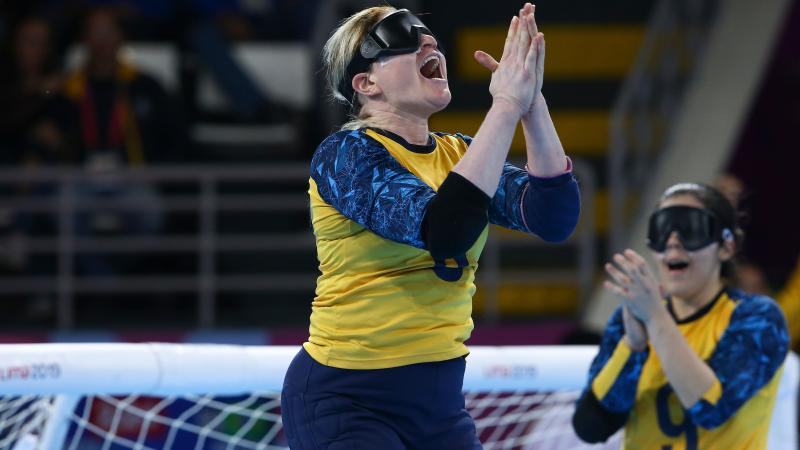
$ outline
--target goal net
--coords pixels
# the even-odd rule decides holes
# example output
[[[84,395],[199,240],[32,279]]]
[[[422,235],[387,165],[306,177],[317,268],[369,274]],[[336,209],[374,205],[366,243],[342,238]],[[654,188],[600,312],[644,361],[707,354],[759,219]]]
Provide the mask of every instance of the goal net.
[[[284,373],[298,348],[277,346],[258,347],[179,344],[24,344],[0,346],[0,450],[147,450],[151,449],[202,450],[288,449],[280,418],[280,389]],[[571,429],[571,416],[589,364],[596,351],[594,347],[521,346],[517,347],[471,347],[464,387],[467,407],[475,420],[484,449],[620,449],[620,435],[601,445],[582,444]]]

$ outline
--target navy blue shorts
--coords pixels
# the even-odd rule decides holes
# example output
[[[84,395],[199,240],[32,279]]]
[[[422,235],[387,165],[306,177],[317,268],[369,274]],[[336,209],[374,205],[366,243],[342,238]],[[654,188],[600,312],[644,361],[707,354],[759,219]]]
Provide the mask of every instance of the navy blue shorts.
[[[293,360],[286,374],[281,398],[283,427],[291,450],[481,450],[474,422],[465,408],[462,390],[465,362],[464,357],[441,362],[416,364],[386,369],[362,370],[339,369],[319,364],[305,350],[301,350]]]

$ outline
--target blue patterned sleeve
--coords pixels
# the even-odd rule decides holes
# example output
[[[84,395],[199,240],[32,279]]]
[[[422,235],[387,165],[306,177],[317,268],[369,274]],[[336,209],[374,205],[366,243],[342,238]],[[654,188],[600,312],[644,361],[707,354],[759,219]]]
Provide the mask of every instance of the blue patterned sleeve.
[[[547,242],[560,242],[566,240],[576,227],[580,211],[580,195],[577,182],[571,172],[552,178],[542,178],[531,176],[526,171],[511,164],[505,163],[498,188],[490,204],[489,213],[489,222],[507,228],[528,233],[534,233]],[[461,134],[455,134],[470,145],[472,141],[471,137]]]
[[[421,235],[421,226],[428,203],[435,195],[435,191],[401,165],[380,143],[359,130],[338,132],[328,137],[319,147],[312,158],[311,167],[311,177],[315,181],[320,197],[346,217],[385,238],[424,249],[425,245]]]
[[[489,221],[494,224],[507,228],[528,233],[531,232],[525,224],[522,215],[522,199],[529,185],[529,176],[526,171],[508,163],[505,163],[498,188],[490,204],[489,213]]]
[[[789,338],[784,317],[779,307],[769,298],[761,296],[744,297],[737,306],[732,315],[728,326],[710,358],[707,362],[714,372],[721,386],[722,393],[716,403],[712,403],[705,399],[701,399],[689,409],[689,413],[696,424],[708,429],[714,428],[721,425],[737,412],[739,408],[771,380],[782,364],[788,351]]]
[[[580,207],[580,196],[577,183],[571,171],[553,178],[542,178],[531,176],[524,170],[507,163],[504,167],[499,185],[490,205],[489,218],[491,223],[522,232],[534,233],[547,242],[561,242],[567,239],[574,230],[579,217]]]
[[[638,383],[644,365],[648,356],[649,350],[638,352],[632,352],[606,394],[598,400],[603,407],[612,412],[619,413],[630,411],[635,402]],[[617,348],[625,333],[622,317],[622,308],[618,307],[609,319],[598,353],[590,365],[587,385],[584,392],[591,390],[594,380],[609,361]]]

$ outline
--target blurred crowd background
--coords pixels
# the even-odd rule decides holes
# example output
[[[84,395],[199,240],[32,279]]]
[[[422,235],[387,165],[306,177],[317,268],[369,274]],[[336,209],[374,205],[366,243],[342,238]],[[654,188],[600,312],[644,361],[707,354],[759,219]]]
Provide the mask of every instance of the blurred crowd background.
[[[337,21],[375,2],[363,0],[0,0],[0,297],[0,341],[87,339],[128,340],[224,340],[245,343],[298,343],[305,335],[317,268],[305,197],[308,162],[317,144],[346,119],[346,109],[329,103],[319,74],[321,48]],[[477,326],[472,343],[519,344],[593,342],[597,332],[584,321],[609,252],[636,237],[624,234],[612,214],[629,222],[653,207],[638,201],[638,193],[658,171],[670,134],[705,57],[705,43],[727,6],[726,2],[637,0],[537,2],[537,19],[548,43],[544,93],[583,190],[584,212],[576,237],[560,247],[525,241],[499,230],[482,258],[475,308]],[[747,290],[772,295],[782,302],[795,337],[800,323],[800,219],[797,181],[800,154],[800,0],[787,1],[758,63],[741,57],[728,61],[727,71],[757,63],[760,76],[751,94],[733,89],[728,95],[751,98],[725,152],[724,163],[698,180],[715,182],[744,210],[747,236],[736,283]],[[431,129],[474,134],[489,103],[488,74],[470,57],[478,47],[499,55],[508,18],[522,3],[410,0],[389,3],[421,13],[447,55],[453,103],[431,119]],[[659,115],[646,128],[646,158],[616,166],[614,117]],[[619,112],[637,77],[651,66],[670,67],[669,86],[638,83],[638,98],[664,100],[648,109]],[[512,145],[511,161],[525,157],[520,135]],[[664,46],[679,49],[655,62],[648,58]],[[629,189],[621,199],[612,186],[625,181]]]

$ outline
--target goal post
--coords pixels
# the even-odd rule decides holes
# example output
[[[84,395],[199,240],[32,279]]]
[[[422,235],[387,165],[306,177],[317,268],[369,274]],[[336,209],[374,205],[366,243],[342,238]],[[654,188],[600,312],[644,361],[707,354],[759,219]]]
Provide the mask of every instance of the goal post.
[[[0,345],[0,450],[82,450],[86,449],[119,450],[195,449],[200,450],[274,450],[287,449],[280,419],[280,391],[286,369],[299,348],[295,346],[252,346],[148,343],[144,344],[24,344]],[[597,349],[593,346],[471,346],[464,381],[466,403],[486,449],[542,449],[619,448],[619,435],[602,447],[584,445],[578,441],[570,425],[575,402],[586,381],[587,369]],[[773,423],[782,417],[781,440],[788,439],[786,423],[796,423],[797,359],[793,354],[787,363]],[[787,446],[769,448],[795,449]]]
[[[205,344],[178,344],[156,343],[134,344],[100,343],[96,344],[20,344],[0,345],[0,395],[49,394],[121,394],[136,392],[157,395],[181,395],[202,393],[235,394],[257,391],[280,391],[287,367],[300,348],[296,346],[248,346]],[[471,346],[464,382],[464,390],[550,390],[579,389],[585,382],[589,364],[596,351],[595,346]]]

